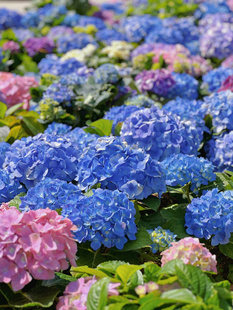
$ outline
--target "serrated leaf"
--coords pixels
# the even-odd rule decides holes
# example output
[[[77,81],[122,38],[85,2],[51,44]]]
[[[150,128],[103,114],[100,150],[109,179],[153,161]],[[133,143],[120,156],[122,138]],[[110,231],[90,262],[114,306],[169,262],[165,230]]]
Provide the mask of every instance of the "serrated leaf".
[[[15,197],[9,202],[9,206],[13,206],[17,208],[19,208],[19,207],[21,203],[21,201],[20,197],[24,197],[26,194],[27,193],[23,193],[23,192],[19,194]]]
[[[37,121],[34,117],[23,117],[23,121],[29,130],[30,130],[33,135],[36,135],[42,132],[44,132],[44,128],[42,124]]]
[[[163,208],[160,212],[164,219],[168,220],[172,220],[177,219],[184,218],[186,211],[187,204],[178,204],[165,208]]]
[[[87,310],[103,310],[107,303],[108,290],[108,286],[110,282],[110,279],[105,277],[105,278],[102,279],[93,284],[88,294],[87,301]]]
[[[139,270],[143,268],[143,264],[142,266],[135,265],[131,265],[125,264],[126,265],[122,265],[117,268],[116,273],[117,278],[118,278],[122,281],[124,288],[125,289],[126,289],[127,283],[129,280],[131,276]]]
[[[186,233],[185,224],[185,220],[184,218],[178,219],[174,218],[172,221],[172,219],[166,222],[162,227],[163,229],[167,229],[174,233],[179,239],[187,237],[191,236]]]
[[[94,275],[98,277],[98,278],[102,278],[106,277],[106,274],[100,270],[96,269],[90,268],[87,266],[83,266],[79,267],[71,267],[71,271],[73,276],[76,273],[86,274],[90,275]]]
[[[150,236],[148,232],[144,227],[140,227],[138,230],[138,232],[136,234],[136,240],[130,241],[129,241],[125,244],[123,249],[120,251],[127,251],[136,250],[145,247],[149,247],[152,243],[151,237]]]
[[[231,236],[230,240],[229,238],[229,243],[225,244],[226,245],[219,244],[219,249],[225,256],[229,256],[227,257],[233,258],[233,236]]]
[[[72,282],[73,281],[77,281],[77,279],[73,277],[60,272],[55,272],[56,275],[61,279],[66,280]]]
[[[157,211],[160,206],[161,202],[161,201],[158,197],[154,196],[149,196],[149,197],[141,201],[144,204],[151,209],[155,211]]]
[[[116,273],[117,268],[122,265],[123,265],[127,264],[123,261],[112,260],[114,261],[109,261],[102,263],[97,266],[97,269],[102,271],[109,275],[115,275]]]
[[[0,101],[0,117],[1,119],[4,118],[5,114],[6,110],[7,112],[7,108],[6,104]]]
[[[160,297],[163,298],[171,299],[174,304],[174,302],[183,303],[196,303],[197,301],[197,299],[193,293],[189,290],[185,288],[181,289],[178,289],[170,290],[166,292],[162,293]]]
[[[101,119],[91,123],[90,126],[98,129],[102,131],[101,132],[106,136],[109,136],[111,134],[113,121],[111,120],[103,119]]]
[[[12,143],[16,140],[18,140],[24,137],[28,137],[28,133],[25,130],[21,125],[17,125],[19,126],[16,126],[12,128],[11,129],[6,139],[6,142],[11,143]]]

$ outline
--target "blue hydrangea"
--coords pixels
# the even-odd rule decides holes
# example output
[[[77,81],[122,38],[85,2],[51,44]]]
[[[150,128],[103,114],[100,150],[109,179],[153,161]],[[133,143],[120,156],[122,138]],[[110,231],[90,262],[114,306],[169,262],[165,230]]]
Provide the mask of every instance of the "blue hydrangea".
[[[154,254],[158,252],[161,252],[165,250],[171,246],[171,242],[176,242],[176,235],[174,235],[174,233],[169,230],[165,230],[159,226],[153,230],[148,230],[149,235],[150,234],[152,242],[151,247],[153,249],[151,249]]]
[[[117,70],[113,64],[103,64],[95,70],[94,75],[93,74],[96,83],[100,84],[109,83],[116,83],[119,79],[118,71]]]
[[[81,17],[82,16],[76,13],[70,12],[65,16],[65,17],[62,23],[62,25],[64,25],[70,27],[74,27],[78,25],[79,23],[79,21]]]
[[[40,70],[40,74],[49,73],[56,76],[67,75],[72,73],[77,72],[78,69],[83,67],[84,65],[83,63],[79,61],[74,58],[63,60],[59,59],[56,55],[47,55],[39,62],[38,67]]]
[[[79,24],[81,27],[85,27],[89,25],[94,25],[98,30],[102,30],[106,28],[106,26],[103,20],[97,17],[91,16],[82,16],[79,20],[78,26]]]
[[[5,30],[9,28],[14,28],[12,27],[20,28],[21,26],[21,21],[22,17],[18,12],[11,10],[9,10],[5,8],[0,8],[0,30]]]
[[[207,156],[212,163],[216,166],[216,170],[220,172],[222,172],[225,170],[233,171],[233,131],[232,131],[228,133],[225,133],[219,137],[210,140],[205,147],[205,149]]]
[[[56,19],[57,18],[61,15],[65,15],[67,13],[67,9],[65,5],[54,5],[50,3],[38,9],[38,14],[41,16],[45,16]]]
[[[132,98],[126,99],[128,100],[124,103],[127,105],[137,106],[140,107],[149,108],[157,104],[155,101],[146,96],[142,94],[131,97]]]
[[[113,120],[112,128],[112,132],[113,134],[115,133],[115,129],[117,124],[122,122],[134,112],[140,110],[141,108],[136,106],[130,105],[123,105],[121,106],[111,107],[109,111],[105,113],[104,119]]]
[[[142,150],[135,147],[130,147],[118,137],[104,137],[97,140],[84,150],[79,160],[78,171],[77,176],[75,180],[78,181],[78,187],[82,190],[87,190],[97,183],[100,183],[102,188],[113,190],[117,189],[126,193],[130,199],[142,199],[147,197],[153,193],[158,193],[160,197],[166,190],[163,170],[161,168],[160,164],[158,163]]]
[[[194,198],[190,204],[187,207],[185,218],[185,225],[187,228],[186,230],[188,234],[193,235],[199,238],[211,239],[211,245],[215,246],[219,244],[225,244],[229,243],[229,239],[233,230],[233,225],[232,221],[233,213],[233,191],[218,192],[217,187],[211,191],[208,191],[203,195],[199,198]]]
[[[96,39],[103,42],[107,45],[110,45],[112,41],[127,41],[127,40],[126,36],[122,33],[117,31],[118,30],[112,29],[107,28],[102,30],[101,30],[96,33]]]
[[[61,84],[64,85],[68,86],[71,85],[82,85],[86,83],[87,79],[87,78],[80,76],[79,76],[77,72],[73,72],[75,73],[72,73],[68,75],[62,75],[60,81]]]
[[[172,186],[183,186],[191,181],[191,190],[196,193],[198,189],[202,185],[206,185],[210,182],[215,181],[216,177],[214,173],[215,166],[211,162],[206,159],[197,157],[192,155],[176,154],[164,159],[161,163],[166,175],[166,184]]]
[[[96,141],[99,136],[98,136],[95,134],[86,133],[83,129],[84,128],[78,128],[78,127],[72,130],[64,136],[66,138],[71,140],[80,151],[81,149],[81,151],[88,146],[93,142]]]
[[[83,199],[68,204],[62,211],[62,216],[67,217],[79,228],[74,232],[75,238],[79,243],[88,241],[91,242],[91,246],[94,250],[98,250],[103,245],[108,248],[116,247],[121,250],[127,241],[136,239],[135,233],[138,231],[135,222],[135,215],[136,213],[133,202],[128,199],[126,194],[122,193],[117,190],[114,191],[98,189],[93,191],[93,195],[88,197],[83,196]]]
[[[136,145],[144,150],[154,159],[160,161],[174,154],[183,153],[196,155],[201,141],[197,139],[200,135],[194,128],[190,127],[184,123],[180,122],[178,118],[167,112],[156,107],[149,108],[151,109],[146,108],[134,113],[124,121],[121,132],[121,136],[129,145]]]
[[[108,2],[101,4],[101,9],[103,10],[107,10],[112,11],[117,14],[121,14],[124,13],[123,5],[124,4],[120,2],[114,3],[106,3]]]
[[[195,11],[194,16],[196,19],[200,19],[204,17],[208,14],[225,13],[229,13],[231,12],[228,6],[227,5],[225,0],[212,0],[210,1],[206,1],[200,4],[199,5],[198,9]]]
[[[63,85],[60,83],[54,83],[50,85],[43,94],[42,100],[43,99],[53,99],[51,100],[56,101],[59,103],[66,103],[68,106],[70,103],[72,98],[75,96],[72,90],[70,90],[67,86]]]
[[[233,94],[231,91],[227,90],[228,91],[222,91],[218,93],[215,93],[209,96],[204,98],[204,101],[203,106],[206,110],[206,114],[210,114],[213,118],[212,123],[214,127],[214,132],[219,133],[223,130],[228,129],[229,131],[233,130]]]
[[[17,179],[14,179],[10,178],[9,173],[6,171],[2,169],[0,169],[0,203],[7,202],[8,202],[14,198],[14,197],[23,192],[25,192],[25,188],[23,187]]]
[[[83,66],[79,68],[78,67],[77,73],[80,77],[85,78],[86,80],[90,77],[88,76],[92,76],[94,72],[94,69],[93,68],[89,68],[85,65]]]
[[[65,53],[71,50],[76,49],[81,49],[85,48],[88,44],[92,44],[97,45],[96,41],[93,38],[93,37],[87,34],[83,33],[74,33],[76,34],[72,34],[59,38],[57,41],[57,49],[58,53]]]
[[[73,126],[69,126],[65,124],[54,122],[50,124],[49,124],[47,128],[44,132],[46,134],[60,135],[64,135],[71,131],[72,127]]]
[[[23,26],[28,27],[26,28],[31,28],[38,27],[38,26],[40,22],[40,17],[38,11],[29,11],[27,12],[26,12],[22,18],[21,22]]]
[[[21,42],[25,40],[25,41],[30,38],[34,37],[34,36],[33,32],[28,29],[20,28],[14,28],[12,29],[18,41]]]
[[[65,208],[67,204],[71,204],[77,201],[82,194],[80,190],[74,185],[58,179],[45,178],[45,179],[36,184],[35,187],[30,188],[25,196],[21,198],[20,210],[24,212],[31,210],[44,209],[49,208],[52,210],[59,210]]]
[[[37,136],[15,141],[11,146],[10,152],[7,152],[4,164],[3,166],[10,174],[11,179],[16,179],[26,186],[27,190],[28,189],[34,186],[40,181],[48,177],[54,179],[58,179],[70,182],[73,181],[77,173],[78,168],[77,163],[81,152],[72,141],[64,137],[47,134],[38,134]]]
[[[229,68],[221,67],[214,69],[203,75],[203,86],[208,86],[208,90],[211,92],[214,92],[218,90],[223,82],[227,79],[226,78],[233,74],[233,69]]]
[[[120,28],[127,38],[127,41],[132,42],[139,42],[145,38],[151,30],[152,28],[154,29],[163,27],[162,26],[162,22],[159,18],[149,15],[144,15],[140,16],[134,16],[126,17],[121,19]]]
[[[173,72],[172,75],[176,83],[175,85],[170,88],[166,97],[171,99],[177,97],[185,98],[186,99],[193,100],[198,98],[198,81],[192,76],[186,73],[177,73]]]
[[[10,144],[5,142],[0,142],[0,169],[2,168],[5,158],[5,156],[6,152],[10,150]]]

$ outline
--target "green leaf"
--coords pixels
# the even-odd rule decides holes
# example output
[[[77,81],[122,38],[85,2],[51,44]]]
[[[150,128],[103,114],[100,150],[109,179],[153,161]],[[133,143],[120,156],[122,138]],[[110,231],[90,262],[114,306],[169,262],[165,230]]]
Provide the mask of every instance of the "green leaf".
[[[144,269],[144,278],[146,283],[150,282],[151,281],[157,282],[159,278],[160,277],[159,272],[161,268],[157,265],[153,263],[145,263],[146,267]]]
[[[42,132],[44,132],[44,128],[42,124],[37,121],[34,117],[23,117],[23,121],[29,130],[30,130],[33,135],[36,135]]]
[[[12,143],[16,140],[18,140],[24,137],[28,137],[28,133],[25,130],[21,125],[17,125],[19,126],[16,126],[12,128],[11,129],[6,139],[6,142],[11,143]]]
[[[77,278],[70,276],[60,272],[55,272],[56,275],[61,279],[66,280],[70,282],[77,281]]]
[[[166,208],[163,208],[160,212],[164,219],[169,220],[173,220],[178,219],[186,217],[185,216],[187,205],[188,204],[177,204]]]
[[[102,263],[97,266],[97,269],[102,271],[106,273],[106,274],[112,276],[110,275],[115,275],[116,273],[117,268],[122,265],[125,265],[125,262],[124,261],[120,261],[114,260],[116,261],[112,260],[114,261],[109,261]]]
[[[2,32],[1,38],[3,39],[17,41],[16,35],[15,34],[12,29],[8,29],[3,31]]]
[[[9,206],[16,206],[14,207],[19,208],[19,207],[21,203],[21,201],[20,197],[23,197],[27,194],[25,193],[21,192],[23,193],[21,193],[16,196],[9,202]]]
[[[116,136],[120,136],[120,134],[123,122],[119,122],[116,126],[115,128],[115,132],[114,135]]]
[[[88,294],[87,301],[87,310],[103,310],[107,303],[108,290],[108,286],[110,282],[110,279],[108,278],[104,278],[100,280],[93,284]]]
[[[10,108],[6,111],[5,116],[7,116],[11,115],[24,105],[24,103],[19,103],[15,105]]]
[[[223,287],[220,287],[214,284],[214,287],[218,294],[219,302],[220,309],[228,310],[232,310],[232,296],[230,291]],[[218,284],[217,282],[216,284]]]
[[[127,251],[136,250],[145,247],[149,247],[152,243],[151,238],[149,234],[145,228],[144,227],[140,227],[138,230],[138,232],[136,234],[136,240],[130,241],[127,242],[124,247],[121,251]]]
[[[4,127],[0,127],[0,142],[2,142],[6,141],[6,139],[10,132],[10,128],[7,126],[2,126]]]
[[[163,229],[167,229],[174,233],[179,239],[187,237],[191,236],[186,233],[185,224],[185,219],[183,218],[180,219],[172,219],[166,222],[162,227]]]
[[[139,265],[134,265],[124,264],[126,265],[122,265],[117,268],[116,273],[117,278],[119,278],[123,283],[124,289],[126,289],[127,283],[133,274],[144,267],[144,265],[138,266]]]
[[[71,267],[72,276],[73,275],[75,275],[75,273],[79,273],[83,274],[94,275],[98,277],[99,278],[103,278],[107,276],[105,273],[97,269],[90,268],[87,266],[82,266],[80,267]]]
[[[94,127],[98,129],[106,136],[110,136],[112,130],[112,126],[113,122],[112,120],[103,119],[99,119],[101,120],[98,120],[90,124],[91,127]]]
[[[160,206],[161,202],[161,201],[158,197],[154,196],[149,196],[149,197],[141,201],[144,204],[151,209],[155,211],[157,211]]]
[[[164,275],[164,274],[167,275],[167,274],[170,275],[176,275],[176,267],[182,267],[184,264],[182,260],[178,259],[173,259],[175,260],[172,260],[168,262],[160,269],[159,274]]]
[[[1,119],[4,118],[6,110],[7,110],[7,107],[5,103],[4,105],[4,103],[0,101],[0,117]]]
[[[146,213],[141,214],[141,218],[138,225],[141,226],[145,227],[147,229],[155,229],[155,227],[162,226],[165,222],[164,218],[162,217],[160,213],[152,212],[154,213],[150,212],[151,213],[147,212],[149,213],[144,214]]]
[[[224,245],[220,244],[219,247],[219,249],[224,255],[228,257],[233,258],[233,236],[229,239],[229,243]]]
[[[181,289],[178,289],[170,290],[166,292],[162,293],[160,297],[163,298],[172,299],[172,302],[187,303],[196,303],[197,301],[197,300],[194,294],[189,290],[185,288]]]

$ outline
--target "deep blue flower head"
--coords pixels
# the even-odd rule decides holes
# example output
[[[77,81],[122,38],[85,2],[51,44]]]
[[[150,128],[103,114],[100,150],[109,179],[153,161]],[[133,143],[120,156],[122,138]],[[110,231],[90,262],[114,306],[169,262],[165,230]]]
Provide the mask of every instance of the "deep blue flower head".
[[[21,24],[24,26],[28,28],[38,27],[38,26],[40,22],[40,16],[38,12],[39,11],[29,11],[22,17]]]
[[[81,150],[79,150],[71,140],[64,137],[47,134],[38,134],[37,136],[15,141],[11,146],[10,152],[7,152],[3,167],[10,173],[10,178],[18,180],[25,185],[28,189],[35,186],[40,181],[48,177],[54,179],[58,179],[70,182],[75,178],[78,169],[77,165]]]
[[[96,83],[100,84],[109,83],[116,83],[119,79],[118,71],[117,70],[113,64],[103,64],[95,70],[94,75],[93,74]]]
[[[169,230],[165,230],[159,226],[153,230],[148,230],[149,235],[150,234],[152,242],[153,242],[151,246],[152,249],[151,249],[153,253],[161,252],[165,250],[170,247],[171,243],[172,242],[176,242],[176,235]]]
[[[149,15],[144,15],[140,16],[134,16],[126,17],[121,19],[120,28],[122,31],[126,36],[128,41],[131,42],[139,42],[146,37],[153,27],[154,28],[159,28],[162,26],[162,22],[159,18]]]
[[[28,29],[20,28],[14,28],[12,29],[18,41],[21,42],[30,38],[34,37],[34,36],[33,32]]]
[[[144,150],[155,160],[161,161],[165,158],[178,153],[192,154],[196,155],[200,142],[198,139],[193,139],[198,137],[198,132],[194,129],[181,122],[177,117],[157,107],[152,107],[151,109],[146,108],[134,113],[124,121],[121,132],[121,136],[129,145],[136,145]]]
[[[71,131],[72,127],[73,126],[69,126],[65,124],[54,122],[50,124],[49,124],[47,128],[44,132],[46,134],[60,135],[64,135]]]
[[[5,142],[0,142],[0,169],[2,168],[5,158],[5,156],[6,152],[10,150],[10,144]]]
[[[139,110],[143,108],[131,105],[123,105],[121,106],[111,107],[109,111],[105,113],[104,119],[113,120],[112,131],[113,135],[115,132],[115,128],[118,123],[122,122],[134,112]]]
[[[49,208],[53,210],[61,209],[65,208],[67,204],[71,204],[77,201],[82,194],[80,190],[74,185],[58,179],[45,178],[45,179],[36,184],[35,187],[30,188],[25,196],[21,198],[20,210],[24,212],[31,210],[44,209]]]
[[[197,10],[195,11],[194,16],[196,19],[200,19],[204,17],[208,14],[225,13],[229,13],[231,12],[228,6],[227,5],[225,0],[214,0],[209,1],[206,1],[200,4]]]
[[[229,131],[233,130],[233,94],[231,91],[227,90],[228,91],[222,91],[218,93],[213,93],[213,94],[209,96],[204,98],[203,108],[206,109],[206,114],[210,114],[213,118],[212,122],[214,127],[214,131],[218,133],[225,129],[228,129]]]
[[[70,27],[74,27],[78,25],[79,23],[79,21],[81,17],[82,16],[76,13],[68,13],[64,19],[62,23],[62,24],[67,26]]]
[[[167,97],[173,99],[171,98],[179,97],[191,100],[197,99],[198,97],[198,81],[192,76],[186,73],[178,73],[172,72],[172,76],[176,82],[175,85],[170,88],[168,92]]]
[[[49,17],[58,18],[60,14],[61,15],[65,15],[67,12],[67,10],[65,6],[63,5],[59,5],[61,6],[54,5],[50,3],[38,9],[38,14],[41,16],[45,16]]]
[[[102,30],[106,28],[106,26],[103,20],[97,17],[91,16],[82,16],[79,20],[79,21],[78,25],[82,27],[85,27],[89,25],[94,25],[98,30]]]
[[[92,44],[97,45],[96,41],[93,38],[93,37],[87,34],[83,33],[74,33],[76,34],[72,34],[59,38],[57,41],[57,49],[58,53],[65,53],[71,50],[76,49],[81,49],[85,48],[88,44]]]
[[[72,73],[77,72],[78,69],[83,67],[84,65],[83,63],[79,61],[74,58],[63,60],[59,59],[56,55],[46,55],[46,57],[41,60],[38,65],[38,67],[40,70],[40,74],[48,73],[59,76],[62,75],[67,75]]]
[[[118,30],[112,29],[107,28],[102,30],[101,30],[96,33],[96,37],[98,41],[103,41],[105,44],[110,45],[112,41],[127,41],[127,40],[126,36],[122,33],[117,31]]]
[[[227,79],[226,78],[233,74],[233,69],[230,68],[220,67],[210,71],[204,75],[203,76],[203,86],[208,86],[208,90],[211,92],[217,91],[220,87],[222,83],[223,82]]]
[[[86,190],[97,183],[100,183],[102,188],[105,188],[113,190],[117,189],[126,193],[130,199],[142,199],[147,197],[153,193],[158,193],[160,197],[166,190],[163,170],[161,168],[160,164],[158,163],[142,150],[135,147],[130,147],[118,137],[104,137],[97,140],[84,150],[82,155],[79,160],[78,171],[76,179],[79,182],[78,187],[82,190]]]
[[[217,168],[216,170],[220,172],[224,172],[222,171],[227,170],[233,171],[233,131],[231,131],[231,132],[223,134],[223,135],[215,139],[210,140],[206,146],[205,150],[209,159]]]
[[[64,137],[71,140],[79,150],[82,151],[90,144],[95,141],[100,137],[95,134],[86,133],[82,128],[77,127],[65,135]]]
[[[23,192],[25,192],[25,188],[21,185],[17,179],[11,179],[8,172],[2,169],[0,169],[0,203],[4,202],[8,202],[14,198],[14,197]]]
[[[62,103],[64,102],[69,105],[70,102],[72,97],[74,97],[74,95],[73,91],[68,88],[67,86],[63,85],[60,83],[54,83],[50,85],[43,94],[42,100],[43,99],[51,99],[60,103]]]
[[[87,79],[87,78],[81,76],[76,72],[66,75],[62,75],[60,81],[61,84],[64,85],[68,86],[71,85],[82,85],[86,83]]]
[[[9,10],[5,8],[0,8],[0,30],[5,30],[9,28],[13,28],[14,27],[19,28],[22,26],[21,23],[22,16],[17,12],[12,10]]]
[[[157,104],[156,103],[156,102],[148,97],[142,94],[138,95],[137,95],[130,98],[124,103],[127,105],[137,106],[140,107],[149,108]]]
[[[74,232],[75,236],[79,243],[89,241],[91,242],[91,247],[95,250],[99,249],[103,243],[105,247],[110,248],[115,246],[119,249],[122,249],[127,241],[136,239],[135,233],[138,231],[135,222],[135,213],[136,213],[133,202],[128,199],[127,195],[117,190],[112,191],[108,190],[96,189],[98,190],[93,190],[93,195],[88,197],[83,196],[83,199],[79,199],[68,204],[62,211],[62,216],[67,217],[79,228]]]
[[[172,186],[183,186],[189,182],[191,182],[191,190],[197,193],[197,189],[202,185],[206,185],[210,182],[215,181],[216,177],[214,173],[215,168],[211,162],[206,159],[197,157],[193,155],[176,154],[164,159],[161,163],[166,175],[166,184]]]
[[[112,11],[117,14],[121,14],[125,12],[124,11],[123,7],[122,2],[112,3],[106,3],[108,2],[104,3],[101,5],[101,9],[103,10],[107,10]]]
[[[218,192],[217,187],[211,191],[207,191],[207,193],[203,195],[199,198],[194,198],[191,203],[187,207],[185,218],[185,224],[187,233],[195,236],[199,238],[211,239],[212,246],[215,246],[219,244],[225,244],[229,243],[229,239],[233,230],[232,218],[233,214],[233,191]]]

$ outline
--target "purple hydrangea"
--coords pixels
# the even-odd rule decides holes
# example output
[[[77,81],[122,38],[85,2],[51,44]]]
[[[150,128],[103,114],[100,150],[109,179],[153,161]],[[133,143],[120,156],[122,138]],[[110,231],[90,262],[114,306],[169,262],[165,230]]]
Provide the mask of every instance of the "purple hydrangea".
[[[30,38],[26,40],[23,44],[29,56],[33,57],[34,56],[38,53],[44,53],[49,54],[53,52],[53,50],[55,47],[54,41],[46,37],[42,37],[40,38]]]
[[[61,37],[69,35],[74,34],[74,30],[73,29],[69,27],[63,26],[59,25],[61,26],[58,26],[52,27],[47,35],[47,37],[52,39],[55,40],[59,39]]]
[[[97,140],[84,150],[79,160],[78,171],[76,179],[78,186],[81,190],[87,190],[97,183],[101,183],[101,188],[105,188],[113,190],[117,189],[127,194],[130,199],[142,199],[147,197],[153,193],[158,193],[160,197],[166,190],[163,171],[159,163],[158,163],[142,150],[135,147],[130,147],[118,137],[104,137]]]

